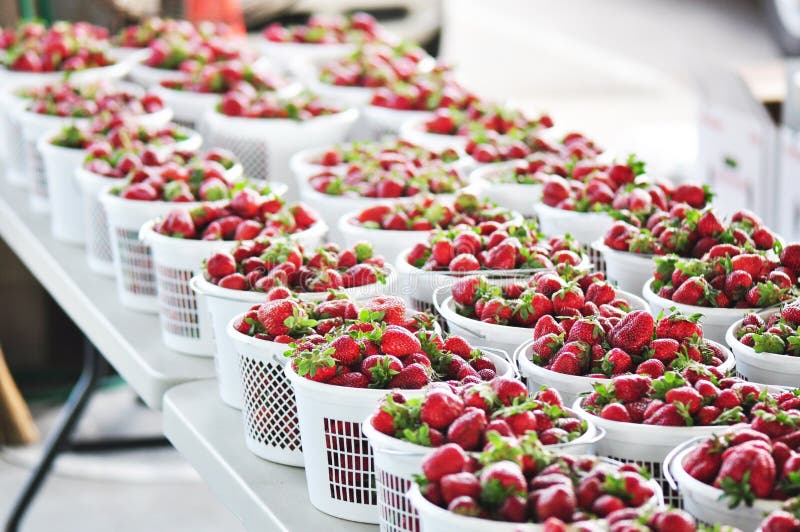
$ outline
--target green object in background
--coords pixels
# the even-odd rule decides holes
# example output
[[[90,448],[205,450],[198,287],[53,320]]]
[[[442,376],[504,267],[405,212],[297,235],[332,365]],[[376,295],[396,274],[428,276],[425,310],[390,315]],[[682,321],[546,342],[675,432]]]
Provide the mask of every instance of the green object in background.
[[[38,19],[42,20],[48,25],[53,22],[52,12],[52,8],[50,0],[19,0],[19,10],[21,19]]]

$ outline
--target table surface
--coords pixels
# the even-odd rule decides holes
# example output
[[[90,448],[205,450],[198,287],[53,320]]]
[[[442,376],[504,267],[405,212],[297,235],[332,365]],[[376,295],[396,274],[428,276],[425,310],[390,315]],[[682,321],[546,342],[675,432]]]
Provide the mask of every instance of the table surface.
[[[158,316],[126,309],[119,303],[114,279],[93,273],[88,267],[84,247],[60,242],[52,238],[49,216],[35,213],[29,207],[28,195],[22,189],[4,184],[3,192],[0,196],[0,235],[25,265],[108,361],[151,408],[160,408],[164,393],[173,386],[193,380],[214,378],[215,373],[212,358],[195,357],[179,354],[162,345]]]
[[[220,400],[216,381],[204,380],[173,387],[165,394],[163,410],[164,433],[176,449],[186,458],[205,480],[215,494],[242,522],[248,530],[329,531],[348,530],[357,532],[377,530],[377,526],[352,522],[329,516],[315,509],[309,501],[304,470],[262,460],[250,452],[245,445],[241,412],[227,406]]]

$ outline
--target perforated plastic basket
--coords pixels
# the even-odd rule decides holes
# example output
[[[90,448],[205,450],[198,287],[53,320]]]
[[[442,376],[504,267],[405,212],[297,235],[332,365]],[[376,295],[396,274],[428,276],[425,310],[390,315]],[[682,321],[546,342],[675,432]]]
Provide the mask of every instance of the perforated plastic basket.
[[[500,206],[519,212],[526,217],[531,217],[535,216],[534,204],[540,201],[543,187],[539,184],[501,183],[492,181],[492,178],[500,174],[513,170],[520,161],[514,160],[500,163],[483,165],[471,172],[469,180],[471,184],[477,187],[480,192],[480,197],[485,197]]]
[[[303,75],[302,71],[295,70],[301,63],[306,61],[313,62],[319,60],[346,56],[355,51],[357,45],[350,43],[337,43],[321,44],[286,42],[276,42],[261,38],[258,42],[259,51],[268,59],[297,75]]]
[[[161,97],[165,104],[173,110],[174,118],[181,123],[193,128],[197,127],[203,116],[209,109],[213,109],[221,97],[219,94],[194,92],[190,91],[170,89],[158,84],[152,87],[151,91]]]
[[[158,85],[163,81],[176,78],[182,74],[177,70],[161,69],[153,67],[137,62],[131,65],[128,77],[135,83],[145,88],[150,88]]]
[[[425,241],[432,231],[408,231],[373,229],[363,227],[351,222],[357,217],[358,211],[352,211],[341,216],[338,222],[338,228],[344,245],[349,247],[361,241],[367,241],[372,243],[374,252],[385,257],[387,261],[396,262],[399,256],[403,251],[411,248],[414,244]]]
[[[749,312],[757,312],[762,309],[749,309],[702,307],[677,303],[659,296],[651,288],[653,279],[649,278],[642,290],[643,298],[648,301],[653,314],[657,315],[661,312],[668,313],[669,309],[673,308],[687,315],[700,314],[699,322],[702,326],[704,337],[720,343],[725,342],[726,333],[730,326]]]
[[[162,201],[145,201],[127,200],[110,192],[111,186],[100,192],[100,201],[103,206],[108,223],[113,261],[118,295],[123,306],[136,310],[154,313],[158,312],[156,280],[150,246],[139,239],[139,231],[143,224],[149,220],[167,215],[170,211],[179,206],[188,209],[198,206],[200,202],[177,203]]]
[[[672,489],[662,469],[663,460],[675,446],[697,437],[707,437],[720,432],[720,426],[674,427],[670,427],[610,421],[594,415],[583,409],[580,404],[582,398],[578,398],[572,407],[582,418],[606,431],[605,437],[596,444],[596,453],[625,463],[634,462],[646,468],[653,479],[659,483],[664,494],[665,504],[679,508],[683,507],[679,492]]]
[[[86,244],[87,260],[90,268],[93,272],[111,276],[114,275],[113,257],[108,222],[103,206],[100,202],[99,196],[102,191],[110,186],[122,183],[121,179],[107,177],[87,171],[79,167],[75,172],[75,177],[81,190],[83,197],[84,228],[86,237]]]
[[[641,294],[643,285],[653,275],[655,268],[653,256],[613,250],[599,240],[592,243],[592,248],[601,254],[604,259],[607,279],[624,290]]]
[[[425,457],[435,449],[410,443],[379,432],[371,426],[372,415],[362,424],[362,431],[367,437],[373,452],[375,468],[375,477],[378,494],[379,524],[381,532],[420,532],[419,515],[406,496],[413,482],[414,475],[420,474]],[[588,421],[586,433],[569,443],[548,446],[548,448],[575,455],[592,454],[594,447],[604,434]],[[566,410],[575,415],[571,410]]]
[[[56,239],[70,243],[82,243],[86,240],[84,208],[84,198],[75,176],[76,169],[80,167],[86,155],[85,149],[66,148],[49,143],[54,135],[49,133],[41,137],[37,144],[44,166],[47,190],[46,196],[50,198],[50,209],[51,231]]]
[[[231,245],[231,241],[216,241],[186,240],[170,237],[156,233],[153,229],[156,220],[151,220],[142,225],[139,235],[140,239],[150,246],[155,274],[160,319],[163,339],[167,346],[177,351],[189,354],[204,356],[210,356],[214,353],[213,332],[204,298],[198,298],[190,286],[190,279],[202,269],[202,261],[216,252],[227,250]],[[321,221],[306,230],[290,236],[303,245],[313,248],[320,244],[327,228]]]
[[[741,504],[735,508],[729,508],[722,490],[706,484],[690,476],[682,466],[691,448],[700,441],[693,440],[684,443],[673,449],[664,461],[662,469],[666,472],[674,490],[680,492],[683,508],[701,522],[710,525],[718,524],[731,526],[744,531],[752,531],[758,529],[760,523],[765,515],[781,508],[783,501],[756,499],[751,507]]]
[[[362,430],[362,423],[373,411],[379,402],[386,394],[386,390],[356,389],[317,383],[300,376],[287,363],[285,370],[294,390],[297,402],[300,430],[304,448],[307,485],[311,502],[320,511],[344,519],[375,524],[379,523],[378,500],[378,490],[374,473],[373,453],[368,441]],[[487,353],[495,363],[499,375],[512,375],[512,368],[501,356]],[[408,390],[403,393],[408,397],[422,396],[424,390]]]
[[[577,212],[554,208],[542,203],[535,203],[534,208],[537,215],[541,231],[550,236],[568,234],[572,235],[582,246],[583,250],[587,253],[595,266],[600,271],[605,271],[605,264],[601,254],[592,247],[591,243],[602,238],[610,228],[614,221],[607,213],[594,213]]]
[[[571,404],[582,394],[591,392],[593,384],[600,382],[608,382],[604,379],[597,379],[581,376],[568,375],[552,371],[533,363],[530,356],[530,350],[534,340],[530,339],[521,345],[514,354],[521,376],[527,380],[528,389],[532,393],[536,391],[542,386],[549,386],[559,391],[565,404]],[[721,349],[726,358],[718,368],[723,374],[734,369],[734,359],[732,353],[723,345],[713,341],[707,340]]]
[[[301,122],[287,119],[256,119],[226,116],[214,110],[206,112],[200,130],[207,145],[229,149],[240,159],[248,176],[259,179],[266,179],[286,183],[290,188],[289,199],[296,200],[291,178],[289,163],[292,154],[302,149],[314,146],[332,144],[343,141],[347,132],[359,116],[356,109],[349,109],[342,112]]]
[[[205,299],[213,327],[215,342],[215,361],[222,400],[234,408],[241,408],[241,385],[237,369],[238,364],[235,348],[226,330],[231,318],[246,311],[253,305],[263,303],[265,299],[262,292],[241,291],[222,288],[209,282],[200,274],[191,279],[191,286],[194,291]],[[354,301],[362,301],[378,295],[394,293],[396,274],[392,269],[387,276],[385,285],[380,283],[342,290]],[[318,301],[326,297],[328,293],[297,293],[299,299],[307,301]]]
[[[2,141],[0,145],[0,154],[4,162],[4,170],[9,183],[16,186],[26,186],[29,182],[25,174],[24,165],[24,140],[20,134],[19,114],[27,101],[12,94],[18,87],[11,85],[2,87],[0,91],[0,137]]]

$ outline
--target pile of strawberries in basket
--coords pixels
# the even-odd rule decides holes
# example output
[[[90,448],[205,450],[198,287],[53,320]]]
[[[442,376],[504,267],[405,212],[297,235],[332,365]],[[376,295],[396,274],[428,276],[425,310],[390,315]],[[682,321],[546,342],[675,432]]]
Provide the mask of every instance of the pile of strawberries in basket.
[[[419,63],[424,59],[429,57],[425,51],[417,45],[409,42],[402,42],[393,46],[374,43],[361,47],[347,57],[331,60],[324,63],[320,69],[319,78],[321,82],[337,86],[354,87],[378,87],[387,85],[398,80],[408,80],[419,72]]]
[[[338,113],[342,110],[337,106],[323,102],[317,96],[307,92],[294,96],[281,96],[272,92],[259,92],[249,84],[239,83],[231,90],[225,93],[217,107],[218,111],[225,116],[262,119],[284,119],[298,121],[309,120],[316,117]]]
[[[72,23],[59,20],[48,29],[41,22],[23,22],[15,29],[8,28],[3,30],[0,36],[0,49],[4,50],[2,64],[11,71],[38,73],[45,72],[72,72],[111,65],[115,62],[108,56],[108,30],[85,22]]]
[[[769,353],[793,356],[800,356],[800,333],[798,329],[800,325],[800,303],[794,301],[785,305],[779,312],[775,312],[765,319],[758,314],[751,312],[744,317],[740,328],[735,331],[735,337],[743,344],[754,349],[758,353]]]
[[[459,153],[453,149],[434,151],[401,139],[388,138],[377,141],[362,141],[330,147],[310,160],[311,164],[327,167],[335,167],[341,165],[376,165],[384,170],[388,170],[397,165],[405,165],[409,164],[414,167],[419,167],[435,161],[450,163],[459,160]]]
[[[281,286],[297,292],[324,292],[346,288],[351,288],[384,282],[389,271],[382,257],[374,256],[371,244],[362,242],[350,248],[341,249],[332,243],[311,253],[304,253],[302,246],[289,240],[262,238],[249,242],[239,242],[230,253],[218,252],[208,258],[205,264],[206,277],[211,282],[226,289],[266,292],[274,287]]]
[[[160,111],[165,107],[161,98],[154,94],[136,94],[107,83],[100,82],[91,84],[74,85],[67,82],[20,90],[17,94],[27,100],[27,109],[36,114],[75,118],[87,118],[105,114],[125,114],[138,115]]]

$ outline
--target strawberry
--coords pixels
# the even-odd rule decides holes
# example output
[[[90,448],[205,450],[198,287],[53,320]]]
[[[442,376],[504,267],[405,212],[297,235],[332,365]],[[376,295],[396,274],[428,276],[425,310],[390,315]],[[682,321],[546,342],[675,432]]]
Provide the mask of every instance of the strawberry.
[[[527,397],[528,391],[525,385],[521,382],[517,380],[505,377],[497,377],[490,382],[491,387],[500,403],[507,406],[514,404],[514,402],[521,400]]]
[[[419,351],[423,348],[418,338],[409,331],[403,327],[395,325],[388,325],[384,330],[381,336],[380,346],[382,351],[387,354],[399,357],[405,356]]]
[[[533,331],[533,338],[539,338],[547,334],[565,334],[564,330],[552,315],[545,315],[538,320],[535,325]]]
[[[700,235],[704,237],[714,236],[723,232],[725,228],[717,215],[714,211],[709,209],[701,215],[697,222],[697,229]]]
[[[430,382],[429,368],[421,363],[416,362],[407,365],[400,370],[388,383],[388,387],[392,388],[407,389],[421,389]]]
[[[750,289],[753,284],[753,277],[747,271],[741,270],[734,270],[725,277],[724,289],[727,296],[736,300],[741,299]]]
[[[781,264],[789,269],[797,276],[800,272],[800,244],[796,243],[791,243],[784,246],[780,254],[780,260]]]
[[[616,325],[612,329],[608,337],[612,346],[633,354],[638,354],[651,341],[655,327],[655,323],[653,317],[646,311],[633,311],[628,314]]]
[[[496,324],[506,324],[510,321],[512,314],[512,309],[503,298],[492,298],[486,302],[480,314],[481,321]]]
[[[689,305],[699,305],[705,298],[708,292],[709,288],[708,282],[702,276],[694,276],[687,279],[677,287],[672,295],[672,300],[678,303]]]
[[[658,338],[670,338],[680,342],[695,337],[702,338],[703,334],[701,325],[697,322],[701,315],[686,316],[679,313],[673,313],[659,320],[656,329],[656,334]]]
[[[731,448],[723,454],[722,464],[713,485],[723,490],[732,508],[744,501],[750,507],[756,498],[766,498],[772,492],[776,476],[775,463],[770,453],[758,447],[747,445],[740,445]]]
[[[570,522],[577,507],[577,500],[572,486],[559,485],[555,485],[544,489],[537,493],[536,505],[535,509],[538,520],[544,522],[553,519],[558,519],[565,522]]]
[[[465,472],[447,474],[441,478],[440,483],[441,492],[444,503],[448,505],[456,499],[463,496],[469,497],[474,500],[479,498],[481,490],[481,485],[477,478],[471,473]]]
[[[392,296],[377,296],[367,301],[363,308],[372,313],[377,314],[382,314],[382,320],[388,324],[399,325],[403,325],[405,321],[406,306],[402,299]]]
[[[715,479],[722,463],[722,451],[721,444],[715,439],[709,439],[692,448],[687,455],[683,465],[686,472],[694,478],[705,483],[710,483]]]
[[[369,384],[368,379],[361,372],[347,372],[335,376],[328,380],[326,384],[356,388],[367,388]]]
[[[479,287],[481,287],[483,283],[483,278],[478,276],[469,276],[460,278],[453,283],[451,290],[451,294],[455,302],[461,305],[468,306],[474,304]]]
[[[467,464],[468,458],[463,448],[456,444],[452,443],[448,443],[438,448],[429,454],[423,462],[422,467],[422,471],[429,482],[439,482],[446,475],[462,472]]]
[[[655,409],[650,415],[646,415],[643,421],[644,424],[667,426],[686,426],[686,422],[676,406],[672,404],[663,404]]]
[[[352,336],[340,336],[331,342],[330,345],[333,349],[332,357],[343,366],[351,366],[361,362],[361,346]]]
[[[766,262],[765,258],[761,255],[753,253],[743,253],[735,256],[731,258],[731,266],[734,271],[737,270],[745,271],[747,273],[754,279],[760,278],[762,275],[762,271],[765,266]]]
[[[553,294],[552,299],[554,311],[557,315],[567,315],[572,311],[580,311],[585,302],[583,294],[579,287],[575,284],[570,283],[557,291]]]
[[[640,375],[621,375],[613,379],[614,394],[618,400],[625,403],[637,401],[645,396],[650,386],[650,380]]]
[[[467,451],[476,450],[481,443],[482,434],[487,424],[486,415],[483,410],[471,407],[467,407],[462,414],[450,426],[447,432],[447,437],[448,441],[455,443],[463,449]]]
[[[464,402],[459,396],[443,391],[435,390],[428,393],[422,405],[420,416],[422,422],[426,423],[432,428],[439,429],[443,429],[447,427],[457,418],[461,415],[464,410]]]
[[[585,299],[598,305],[609,303],[615,299],[616,293],[610,283],[603,281],[590,284],[587,289],[585,289],[586,294]]]
[[[581,366],[580,362],[575,354],[568,352],[563,352],[556,355],[556,356],[548,369],[555,372],[570,375],[581,375]]]
[[[666,392],[665,399],[668,403],[679,405],[679,409],[684,408],[691,415],[696,414],[700,409],[702,405],[703,397],[698,391],[691,387],[687,386],[683,386],[681,387],[673,388]]]
[[[376,388],[384,388],[388,385],[389,381],[403,369],[402,363],[395,357],[391,355],[383,355],[376,354],[370,355],[363,359],[360,366],[360,370],[370,381]]]
[[[282,335],[292,333],[303,332],[317,323],[309,318],[306,311],[295,301],[286,299],[267,301],[258,308],[258,318],[267,333],[272,336]]]
[[[618,375],[629,372],[632,368],[632,360],[630,355],[622,349],[615,347],[608,351],[602,363],[603,372],[608,375]]]
[[[643,362],[636,368],[636,374],[645,375],[654,379],[663,376],[666,370],[664,363],[660,360],[654,358]]]
[[[622,422],[627,422],[632,421],[626,407],[619,403],[611,403],[604,406],[600,412],[600,417],[608,420]]]

